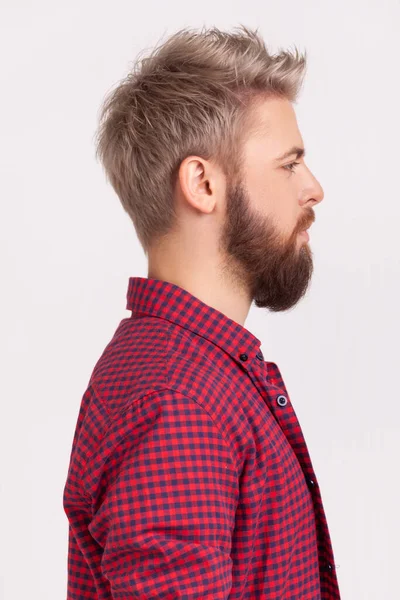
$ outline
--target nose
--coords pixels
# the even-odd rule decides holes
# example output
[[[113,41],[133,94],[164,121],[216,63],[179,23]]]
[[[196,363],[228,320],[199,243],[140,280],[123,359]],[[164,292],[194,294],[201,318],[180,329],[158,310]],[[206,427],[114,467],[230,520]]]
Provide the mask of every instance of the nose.
[[[319,203],[323,200],[324,196],[324,191],[321,185],[314,175],[310,172],[311,179],[309,185],[305,188],[304,203],[313,206]]]
[[[324,191],[320,183],[316,180],[315,179],[316,184],[316,186],[315,184],[316,189],[313,195],[317,203],[321,202],[323,200],[324,196]]]

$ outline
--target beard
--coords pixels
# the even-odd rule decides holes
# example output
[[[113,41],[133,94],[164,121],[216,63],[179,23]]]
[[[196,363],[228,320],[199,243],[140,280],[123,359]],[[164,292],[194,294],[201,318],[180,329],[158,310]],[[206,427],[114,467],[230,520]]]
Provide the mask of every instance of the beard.
[[[298,233],[309,226],[314,220],[314,212],[310,209],[305,209],[304,215],[291,235],[285,238],[271,217],[266,217],[256,212],[251,208],[249,196],[243,184],[240,182],[227,188],[225,221],[220,238],[220,251],[223,258],[222,271],[238,289],[247,291],[257,307],[266,308],[274,312],[285,311],[295,306],[307,291],[313,272],[312,252],[307,243],[299,242]]]

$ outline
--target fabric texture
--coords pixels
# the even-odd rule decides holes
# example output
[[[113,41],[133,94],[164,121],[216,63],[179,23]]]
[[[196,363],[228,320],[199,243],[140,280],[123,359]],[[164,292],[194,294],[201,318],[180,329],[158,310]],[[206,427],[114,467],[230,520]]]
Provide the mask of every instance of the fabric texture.
[[[318,483],[294,408],[277,364],[263,359],[260,340],[247,329],[177,285],[165,281],[141,277],[129,277],[126,308],[133,314],[123,319],[95,365],[80,405],[62,502],[69,523],[67,600],[153,599],[174,600],[262,600],[341,600],[331,541]]]

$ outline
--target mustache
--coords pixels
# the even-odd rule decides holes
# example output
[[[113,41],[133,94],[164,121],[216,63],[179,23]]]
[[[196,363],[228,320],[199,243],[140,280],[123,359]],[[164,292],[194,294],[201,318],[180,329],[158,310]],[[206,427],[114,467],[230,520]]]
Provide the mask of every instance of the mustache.
[[[304,231],[305,230],[309,228],[315,221],[315,216],[314,212],[311,212],[310,216],[308,217],[307,222],[304,218],[301,222],[299,227],[298,228],[298,232]]]

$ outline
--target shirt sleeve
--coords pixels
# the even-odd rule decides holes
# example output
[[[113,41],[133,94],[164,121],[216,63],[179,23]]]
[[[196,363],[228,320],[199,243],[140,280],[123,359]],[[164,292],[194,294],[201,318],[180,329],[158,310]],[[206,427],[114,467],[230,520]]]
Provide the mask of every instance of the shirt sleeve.
[[[67,591],[67,600],[99,600],[98,590],[95,585],[94,579],[87,561],[78,543],[74,532],[70,523],[68,530],[68,564]]]
[[[229,447],[219,429],[205,409],[193,399],[173,390],[163,389],[136,400],[124,414],[118,429],[111,430],[106,446],[111,448],[102,480],[106,485],[89,527],[91,534],[103,548],[101,566],[103,575],[109,582],[114,599],[221,600],[228,599],[232,585],[232,570],[231,547],[239,492],[237,473]]]

